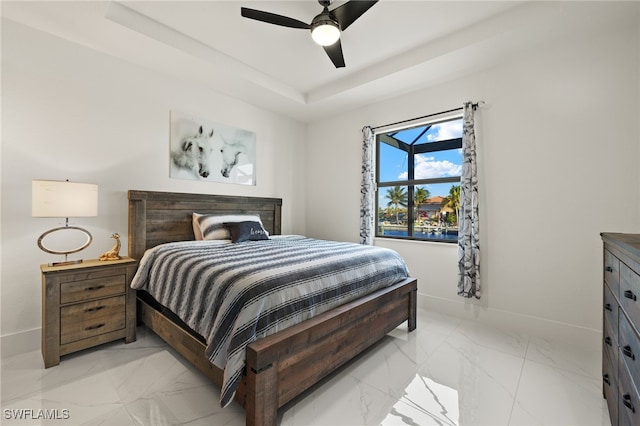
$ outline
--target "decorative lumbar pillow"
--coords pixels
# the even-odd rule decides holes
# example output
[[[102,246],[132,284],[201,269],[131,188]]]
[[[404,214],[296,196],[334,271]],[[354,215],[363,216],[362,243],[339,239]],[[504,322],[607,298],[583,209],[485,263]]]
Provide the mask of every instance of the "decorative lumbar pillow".
[[[259,216],[255,215],[244,215],[240,214],[234,215],[225,215],[203,214],[193,213],[192,218],[192,222],[194,234],[196,240],[228,240],[232,238],[228,228],[224,224],[234,223],[248,221],[253,221],[258,222],[262,227],[262,223]]]
[[[264,229],[261,223],[256,221],[242,221],[244,222],[226,223],[224,224],[230,231],[232,242],[236,243],[240,242],[249,241],[268,240],[269,238],[268,234]]]

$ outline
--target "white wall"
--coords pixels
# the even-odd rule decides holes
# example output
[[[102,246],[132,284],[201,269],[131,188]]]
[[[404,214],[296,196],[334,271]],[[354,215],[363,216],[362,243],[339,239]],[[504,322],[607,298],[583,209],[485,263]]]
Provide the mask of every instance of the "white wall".
[[[418,278],[420,301],[431,307],[492,322],[508,322],[532,332],[549,332],[547,326],[564,325],[590,330],[601,330],[602,254],[600,231],[640,232],[639,149],[639,29],[636,19],[633,26],[610,27],[606,32],[587,32],[522,51],[489,69],[427,89],[421,90],[311,125],[308,138],[307,231],[310,236],[358,241],[361,127],[365,125],[377,126],[454,108],[469,100],[487,102],[476,115],[480,186],[482,298],[478,301],[456,297],[457,268],[457,246],[451,245],[377,239],[376,244],[396,249],[407,261],[412,275]]]
[[[46,230],[59,225],[59,219],[31,218],[31,179],[71,180],[98,184],[99,188],[99,216],[95,218],[71,219],[73,223],[86,227],[93,235],[94,243],[79,255],[85,258],[94,258],[114,245],[110,235],[117,231],[122,237],[122,255],[127,253],[127,190],[134,189],[273,197],[283,197],[283,233],[304,233],[304,166],[298,159],[303,158],[305,126],[295,121],[185,82],[175,80],[4,19],[2,23],[2,137],[1,330],[4,354],[26,345],[35,350],[40,345],[41,298],[39,264],[62,259],[40,251],[36,245],[37,237]],[[169,179],[169,114],[172,109],[253,131],[257,134],[257,186],[249,186]]]

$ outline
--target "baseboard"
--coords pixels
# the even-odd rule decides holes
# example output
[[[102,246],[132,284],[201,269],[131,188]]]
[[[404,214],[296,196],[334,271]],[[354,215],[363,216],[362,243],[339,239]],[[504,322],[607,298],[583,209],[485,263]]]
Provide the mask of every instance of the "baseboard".
[[[4,358],[40,349],[41,345],[41,328],[36,328],[31,330],[0,336],[0,357]]]
[[[602,330],[587,328],[537,317],[481,306],[465,300],[458,301],[426,295],[419,293],[417,302],[419,307],[464,319],[477,321],[481,323],[504,329],[511,330],[542,338],[557,340],[558,339],[574,342],[593,343],[602,340]]]
[[[505,329],[509,329],[535,336],[552,339],[568,339],[572,341],[579,341],[588,342],[599,341],[602,337],[601,330],[591,329],[531,316],[480,306],[463,300],[458,301],[426,295],[418,293],[418,298],[417,302],[419,307],[464,319],[472,320],[489,325]],[[0,336],[0,357],[4,358],[40,349],[41,341],[41,328],[34,329],[8,335]]]

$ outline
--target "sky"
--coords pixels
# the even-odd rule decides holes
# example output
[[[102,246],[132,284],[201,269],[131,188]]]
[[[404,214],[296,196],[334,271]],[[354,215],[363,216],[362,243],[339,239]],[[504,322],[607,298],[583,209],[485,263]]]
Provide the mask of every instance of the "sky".
[[[423,179],[456,176],[461,175],[462,165],[462,156],[461,149],[434,152],[415,155],[415,179]],[[385,144],[381,144],[380,151],[380,182],[403,180],[407,180],[407,166],[408,154],[403,151]],[[418,143],[425,143],[462,137],[462,118],[457,120],[445,122],[433,125],[429,131],[423,136]],[[430,193],[431,197],[438,195],[446,198],[453,183],[445,184],[433,184],[424,186]],[[425,126],[419,128],[404,130],[393,136],[408,143],[417,137]],[[388,200],[385,196],[387,188],[381,188],[379,192],[379,206],[386,207]]]

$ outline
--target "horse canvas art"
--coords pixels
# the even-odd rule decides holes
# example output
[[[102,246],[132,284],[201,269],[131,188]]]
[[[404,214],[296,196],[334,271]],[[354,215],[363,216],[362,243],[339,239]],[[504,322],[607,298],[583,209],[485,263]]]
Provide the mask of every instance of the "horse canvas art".
[[[212,148],[210,140],[213,137],[214,129],[209,134],[203,133],[203,128],[201,125],[196,135],[184,137],[178,149],[171,152],[171,157],[175,165],[179,167],[196,173],[203,178],[207,178],[210,174],[209,167],[211,160]]]
[[[256,136],[254,132],[233,127],[183,113],[171,111],[170,164],[170,177],[174,178],[251,185],[256,185],[255,171],[256,167]]]

